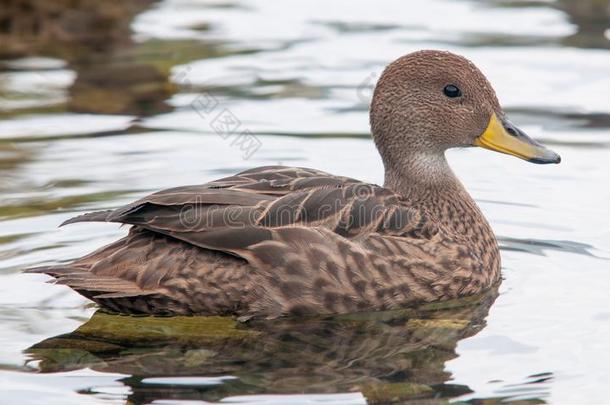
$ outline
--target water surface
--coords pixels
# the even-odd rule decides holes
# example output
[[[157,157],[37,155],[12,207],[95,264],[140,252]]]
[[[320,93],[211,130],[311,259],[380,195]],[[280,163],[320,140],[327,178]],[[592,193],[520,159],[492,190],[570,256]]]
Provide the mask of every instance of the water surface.
[[[26,45],[5,41],[0,66],[0,388],[4,402],[29,404],[202,403],[352,404],[375,403],[441,404],[445,403],[606,404],[610,371],[608,292],[610,288],[610,4],[606,1],[335,1],[219,1],[165,0],[116,11],[120,19],[79,37],[78,32],[57,42],[38,37]],[[44,283],[46,276],[19,274],[24,267],[67,262],[126,233],[116,225],[83,223],[60,229],[56,225],[79,212],[115,207],[162,188],[201,183],[257,165],[283,164],[312,167],[381,184],[382,165],[368,134],[367,109],[372,89],[385,64],[404,53],[423,48],[446,49],[469,57],[486,73],[513,122],[563,155],[560,166],[538,166],[483,150],[455,150],[448,155],[452,165],[491,222],[502,246],[503,282],[498,292],[464,301],[413,310],[245,326],[219,318],[150,319],[106,316],[68,288]],[[249,136],[248,145],[219,131],[214,119],[221,113],[234,118],[237,132]],[[210,102],[216,103],[213,111],[201,110]]]

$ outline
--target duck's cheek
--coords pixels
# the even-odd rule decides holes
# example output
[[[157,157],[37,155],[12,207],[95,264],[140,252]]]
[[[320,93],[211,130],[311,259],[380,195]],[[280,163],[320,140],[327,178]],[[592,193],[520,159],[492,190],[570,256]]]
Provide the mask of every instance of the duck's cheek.
[[[458,147],[471,146],[474,139],[486,128],[479,125],[480,119],[480,114],[473,108],[468,106],[465,106],[454,109],[452,112],[449,131],[451,142],[453,147]]]

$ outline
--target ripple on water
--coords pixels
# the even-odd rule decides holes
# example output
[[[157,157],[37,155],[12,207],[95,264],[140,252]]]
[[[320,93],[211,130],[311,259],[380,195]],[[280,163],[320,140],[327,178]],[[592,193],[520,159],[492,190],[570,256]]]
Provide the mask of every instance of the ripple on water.
[[[165,404],[184,403],[387,403],[389,398],[409,403],[455,401],[462,403],[601,403],[607,399],[609,315],[605,309],[609,287],[610,225],[608,220],[610,124],[610,39],[598,1],[498,2],[432,0],[367,2],[363,1],[221,1],[165,0],[154,3],[132,21],[133,39],[110,36],[107,53],[60,43],[50,56],[0,61],[0,383],[4,397],[15,403],[71,404],[124,402]],[[368,134],[367,110],[374,84],[389,60],[420,48],[442,48],[466,55],[488,75],[510,117],[530,134],[556,147],[564,159],[560,166],[542,167],[478,150],[450,151],[451,165],[480,204],[500,240],[504,266],[499,299],[474,306],[467,303],[426,311],[352,315],[339,320],[311,320],[273,324],[276,329],[223,323],[217,319],[170,320],[117,317],[96,313],[84,299],[63,286],[45,284],[45,276],[18,274],[23,267],[56,263],[83,255],[126,233],[114,225],[82,224],[58,230],[57,225],[76,213],[119,206],[153,191],[181,184],[198,184],[258,165],[286,164],[311,167],[376,183],[383,182],[383,170]],[[210,123],[225,108],[261,142],[261,148],[247,160],[229,138],[218,136]],[[203,94],[219,101],[213,114],[197,113],[192,104]]]

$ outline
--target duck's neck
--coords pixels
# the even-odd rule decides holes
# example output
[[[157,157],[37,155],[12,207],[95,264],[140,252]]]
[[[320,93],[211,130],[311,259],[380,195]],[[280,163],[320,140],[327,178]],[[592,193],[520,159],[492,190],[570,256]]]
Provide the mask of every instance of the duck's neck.
[[[500,258],[498,245],[494,233],[479,208],[450,168],[443,153],[437,155],[415,156],[410,159],[401,159],[402,164],[398,167],[386,165],[385,178],[385,187],[390,189],[406,198],[410,206],[421,209],[442,227],[444,235],[450,238],[452,244],[461,244],[463,250],[477,259],[471,271],[484,271],[483,278],[487,284],[498,280],[500,272]]]
[[[448,230],[464,236],[470,233],[469,224],[481,224],[487,231],[492,232],[478,207],[451,169],[443,153],[436,154],[421,154],[402,159],[399,165],[385,163],[385,182],[384,186],[405,197],[412,206],[423,209]]]

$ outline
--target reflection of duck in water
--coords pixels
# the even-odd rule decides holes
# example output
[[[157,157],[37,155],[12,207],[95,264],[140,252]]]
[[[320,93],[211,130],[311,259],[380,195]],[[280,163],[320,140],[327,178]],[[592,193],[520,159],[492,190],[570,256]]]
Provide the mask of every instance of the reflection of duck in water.
[[[98,312],[74,332],[45,340],[28,349],[29,355],[40,362],[38,366],[42,372],[56,372],[89,367],[98,371],[127,374],[132,376],[123,381],[131,387],[130,401],[135,404],[149,403],[156,399],[187,399],[213,401],[230,396],[252,394],[363,392],[371,404],[393,398],[433,398],[459,395],[468,391],[468,387],[445,384],[450,376],[444,369],[444,363],[456,356],[455,350],[458,340],[475,334],[486,325],[484,320],[498,292],[495,288],[484,295],[413,309],[350,315],[328,318],[287,319],[273,322],[253,322],[248,328],[228,318],[210,317],[189,317],[167,318],[142,317],[128,318]],[[149,384],[144,378],[151,377],[205,376],[211,377],[229,375],[238,378],[213,386],[173,386]]]
[[[369,310],[386,310],[419,303],[445,300],[481,293],[500,280],[500,260],[496,238],[481,212],[449,167],[444,154],[448,148],[476,145],[523,158],[536,163],[559,163],[560,156],[538,144],[506,120],[494,92],[484,75],[467,59],[446,52],[420,51],[403,57],[389,65],[378,82],[371,107],[372,134],[385,166],[385,183],[383,187],[310,169],[279,167],[261,167],[200,186],[190,186],[161,191],[119,209],[82,215],[67,222],[104,221],[135,225],[128,236],[72,263],[33,270],[49,274],[101,305],[119,312],[155,314],[230,314],[250,318],[274,318],[285,315],[348,313]]]

